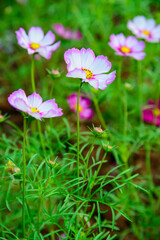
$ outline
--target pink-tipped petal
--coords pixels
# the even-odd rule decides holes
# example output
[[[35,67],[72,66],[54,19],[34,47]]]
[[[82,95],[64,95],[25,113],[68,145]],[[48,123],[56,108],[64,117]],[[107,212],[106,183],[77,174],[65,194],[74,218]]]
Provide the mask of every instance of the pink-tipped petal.
[[[138,16],[134,18],[133,21],[135,24],[136,25],[137,25],[139,29],[144,30],[146,27],[146,20],[144,16]]]
[[[40,43],[44,36],[44,34],[43,30],[39,27],[31,27],[28,32],[28,36],[29,36],[30,43]]]
[[[127,54],[137,60],[143,60],[146,54],[147,53],[141,52],[137,52],[135,53]]]
[[[75,70],[68,72],[66,76],[68,77],[77,78],[85,79],[86,77],[86,72],[78,69],[75,69]]]
[[[133,52],[139,52],[143,51],[145,47],[145,43],[142,41],[139,42],[133,46],[131,47],[133,48],[131,48]]]
[[[14,100],[14,104],[13,105],[11,104],[13,107],[19,110],[28,113],[26,112],[30,112],[30,108],[25,101],[21,98],[17,98]]]
[[[96,57],[90,69],[93,73],[94,74],[99,74],[109,72],[111,68],[111,62],[108,61],[107,57],[102,56],[104,55],[100,55]]]
[[[32,114],[32,112],[28,112],[28,114],[34,118],[36,118],[36,119],[41,121],[42,115],[41,117],[41,113],[37,112],[33,112]]]
[[[53,109],[52,111],[52,109],[47,112],[42,114],[42,117],[47,118],[49,118],[61,116],[63,115],[62,109],[60,108],[59,108],[55,110]]]
[[[74,70],[75,69],[80,69],[82,68],[81,57],[81,53],[79,49],[71,48],[73,49],[69,49],[65,52],[64,57],[64,59],[67,64],[67,69],[69,72]]]
[[[55,35],[50,31],[47,32],[47,33],[41,41],[40,44],[41,46],[45,46],[53,44],[55,40]]]
[[[55,104],[55,99],[50,99],[52,100],[48,100],[42,103],[38,109],[40,112],[48,112],[50,110],[54,110],[58,109],[58,107],[56,103]]]
[[[18,42],[18,44],[22,47],[26,49],[28,47],[29,43],[29,39],[24,29],[22,28],[20,28],[17,32],[16,30],[16,35]]]
[[[40,95],[35,93],[35,91],[33,94],[28,96],[28,101],[30,105],[30,107],[34,108],[38,108],[42,103],[42,99]]]
[[[112,83],[115,79],[116,75],[115,76],[116,71],[114,71],[109,74],[100,74],[95,76],[95,80],[96,78],[99,82],[99,89],[103,90],[107,88],[107,85]]]
[[[83,68],[90,69],[90,68],[93,63],[95,59],[95,55],[93,51],[90,49],[86,49],[82,48],[80,51],[81,55],[81,67]]]
[[[8,98],[9,103],[13,106],[15,99],[20,98],[21,100],[22,98],[24,102],[28,105],[29,105],[28,100],[25,93],[22,89],[20,89],[18,90],[13,92]]]

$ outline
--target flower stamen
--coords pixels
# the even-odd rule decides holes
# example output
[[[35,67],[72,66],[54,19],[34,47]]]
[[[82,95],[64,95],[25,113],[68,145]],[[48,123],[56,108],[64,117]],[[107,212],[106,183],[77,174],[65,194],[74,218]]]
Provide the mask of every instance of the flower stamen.
[[[120,48],[121,52],[126,53],[130,53],[131,52],[130,48],[123,46]]]
[[[89,70],[85,68],[81,69],[86,72],[86,78],[89,79],[93,78],[93,73]]]
[[[32,113],[39,112],[41,111],[37,110],[37,108],[32,108],[31,106],[31,111]]]
[[[79,104],[79,112],[83,112],[81,111],[83,110],[81,106]],[[75,105],[74,108],[77,112],[77,105]]]
[[[152,110],[152,112],[155,117],[159,117],[160,115],[160,109],[156,108]]]
[[[40,44],[36,43],[32,43],[30,44],[30,48],[32,48],[34,50],[38,49],[40,46]]]
[[[150,32],[146,30],[144,30],[141,32],[147,36],[151,35],[150,34]]]

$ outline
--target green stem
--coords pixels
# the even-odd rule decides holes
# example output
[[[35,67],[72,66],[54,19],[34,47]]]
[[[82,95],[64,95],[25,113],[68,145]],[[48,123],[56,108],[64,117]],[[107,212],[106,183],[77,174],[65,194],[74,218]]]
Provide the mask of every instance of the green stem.
[[[118,87],[117,85],[118,91],[118,96],[119,106],[118,110],[119,114],[119,127],[121,130],[122,122],[122,96],[121,81],[122,67],[122,60],[119,61],[118,70],[117,83]]]
[[[32,88],[33,92],[36,92],[35,84],[34,71],[34,54],[32,55],[31,68],[31,78]]]
[[[22,203],[23,201],[22,212],[22,222],[23,236],[25,239],[25,186],[26,170],[26,165],[25,150],[25,146],[26,134],[27,130],[26,125],[26,121],[27,121],[25,117],[24,119],[23,128],[24,128],[23,143],[23,199]]]
[[[138,93],[139,107],[139,111],[140,123],[142,123],[142,113],[141,109],[142,99],[142,92],[141,94],[142,86],[142,72],[141,61],[138,61]]]
[[[101,124],[102,124],[102,126],[104,129],[105,131],[107,129],[107,125],[106,125],[100,110],[98,102],[96,97],[94,94],[93,99],[93,101],[96,111],[98,118],[99,119]]]
[[[127,120],[128,116],[127,109],[127,95],[125,90],[124,95],[124,124],[123,129],[124,139],[126,137],[127,133]],[[125,142],[125,139],[124,140]]]
[[[77,171],[78,183],[79,181],[79,103],[80,91],[83,83],[81,82],[78,92],[77,101]]]

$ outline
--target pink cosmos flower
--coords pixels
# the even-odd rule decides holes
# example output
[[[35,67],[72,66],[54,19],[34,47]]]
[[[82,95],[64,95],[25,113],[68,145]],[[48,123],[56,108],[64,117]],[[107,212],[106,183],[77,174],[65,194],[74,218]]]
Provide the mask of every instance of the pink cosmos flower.
[[[93,116],[93,110],[89,108],[91,104],[91,103],[90,99],[86,98],[80,96],[79,101],[79,116],[80,118],[91,119]],[[69,104],[70,108],[72,111],[77,112],[77,94],[71,94],[68,98],[67,100]]]
[[[60,36],[65,39],[72,39],[76,40],[74,39],[78,40],[82,39],[82,35],[78,30],[74,31],[73,32],[70,28],[66,27],[66,28],[60,23],[56,23],[58,24],[55,24],[52,26],[55,32]]]
[[[102,90],[107,88],[107,85],[113,82],[115,78],[115,75],[116,71],[114,71],[108,74],[104,74],[110,71],[111,67],[111,62],[109,62],[107,58],[102,55],[100,55],[96,57],[95,56],[94,52],[90,49],[86,49],[82,48],[81,50],[73,48],[67,50],[64,55],[65,62],[67,63],[67,68],[68,72],[66,76],[68,77],[77,78],[81,78],[83,82],[87,82],[96,89],[98,89],[98,88]]]
[[[42,99],[40,95],[35,93],[35,92],[27,97],[25,93],[22,89],[18,89],[20,90],[15,91],[8,97],[8,101],[10,104],[10,105],[19,110],[24,112],[37,119],[41,120],[41,118],[48,118],[57,117],[63,115],[61,107],[60,109],[55,102],[55,99],[48,100],[42,103]]]
[[[143,121],[151,124],[155,124],[156,126],[160,126],[160,101],[159,99],[158,106],[157,106],[156,102],[152,100],[148,100],[148,105],[143,106],[142,115],[142,117]]]
[[[154,19],[147,19],[143,16],[137,16],[132,20],[134,21],[129,20],[127,24],[128,29],[130,29],[132,33],[136,35],[138,38],[142,38],[149,42],[159,42],[160,40],[160,24],[156,26]]]
[[[54,44],[53,44],[55,40],[55,35],[50,31],[49,30],[45,36],[43,30],[39,27],[31,27],[28,32],[28,36],[26,33],[24,29],[22,28],[20,28],[17,32],[16,30],[16,34],[18,42],[19,45],[24,48],[27,49],[29,55],[30,54],[38,53],[42,56],[47,59],[50,59],[53,51],[55,51],[60,45],[60,41]]]
[[[110,37],[110,41],[109,43],[110,47],[114,49],[116,51],[116,55],[127,56],[129,56],[137,60],[141,60],[145,57],[146,53],[143,52],[144,48],[145,48],[145,44],[143,41],[139,41],[133,36],[125,37],[122,33],[117,35],[112,34]]]

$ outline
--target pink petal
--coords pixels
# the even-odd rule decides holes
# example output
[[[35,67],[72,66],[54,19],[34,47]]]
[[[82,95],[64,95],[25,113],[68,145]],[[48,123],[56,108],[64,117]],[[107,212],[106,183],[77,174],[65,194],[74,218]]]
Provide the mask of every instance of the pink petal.
[[[57,104],[55,103],[55,99],[50,99],[52,100],[48,100],[42,103],[37,109],[38,110],[42,113],[43,112],[48,112],[50,110],[57,110],[58,108]]]
[[[108,84],[110,84],[114,81],[116,76],[115,75],[116,71],[114,71],[109,74],[100,74],[95,76],[95,80],[96,78],[99,83],[99,88],[102,90],[106,89]]]
[[[86,108],[88,109],[84,109],[82,113],[80,113],[80,116],[81,118],[90,119],[93,117],[94,113],[92,109]]]
[[[129,53],[128,56],[132,57],[137,60],[141,60],[145,57],[146,53],[142,52],[138,52],[136,53]]]
[[[53,44],[55,40],[55,35],[50,31],[47,32],[47,33],[41,41],[40,44],[41,46],[45,46]]]
[[[138,26],[138,29],[143,30],[145,30],[147,25],[146,20],[147,19],[143,16],[138,16],[134,18],[133,21],[135,24],[136,25]]]
[[[33,94],[28,96],[28,101],[30,105],[30,107],[34,108],[38,108],[41,104],[42,103],[42,99],[40,95],[35,93],[35,91]]]
[[[44,36],[43,30],[39,27],[31,27],[28,32],[28,36],[29,36],[30,43],[40,43]]]
[[[99,87],[99,83],[97,79],[92,80],[91,78],[91,80],[85,79],[83,79],[82,82],[87,82],[93,87],[96,89],[100,88]]]
[[[66,76],[67,77],[77,78],[86,79],[86,72],[79,69],[75,69],[75,70],[68,72]]]
[[[86,49],[82,48],[80,51],[81,55],[81,67],[83,68],[90,69],[90,68],[93,63],[95,59],[95,55],[93,51],[90,49]]]
[[[37,50],[38,53],[42,56],[47,59],[50,59],[53,51],[55,51],[60,45],[60,41],[51,46],[41,47],[38,49]]]
[[[14,104],[13,106],[15,99],[19,98],[22,99],[23,99],[24,102],[28,105],[29,105],[29,103],[25,93],[25,92],[21,89],[18,90],[13,92],[8,98],[9,103],[14,107]]]
[[[29,39],[24,29],[22,28],[20,28],[17,32],[16,30],[16,35],[18,42],[18,44],[22,47],[26,49],[27,47],[28,49],[29,43]]]
[[[42,117],[40,113],[39,112],[35,112],[31,113],[33,112],[28,112],[28,114],[34,118],[39,119],[37,120],[41,120],[41,116]]]
[[[142,41],[138,42],[137,43],[137,44],[131,47],[132,52],[139,52],[143,51],[145,47],[145,43]]]
[[[21,98],[16,98],[14,101],[13,105],[12,106],[17,109],[19,110],[28,113],[26,112],[30,112],[31,109],[30,108],[25,101]]]
[[[49,118],[61,116],[63,115],[62,110],[63,109],[59,108],[56,110],[52,110],[52,109],[45,113],[42,113],[42,117],[47,118]]]
[[[82,68],[81,57],[81,53],[79,49],[71,48],[73,49],[68,49],[64,54],[64,59],[67,64],[67,66],[68,72],[69,72],[75,69],[80,69]]]
[[[98,74],[105,73],[109,71],[110,71],[111,67],[111,62],[108,61],[107,57],[102,56],[104,55],[100,55],[96,57],[93,64],[90,69],[93,73],[94,74]]]

